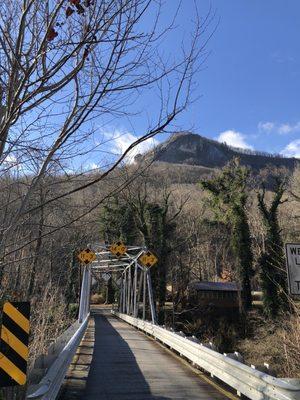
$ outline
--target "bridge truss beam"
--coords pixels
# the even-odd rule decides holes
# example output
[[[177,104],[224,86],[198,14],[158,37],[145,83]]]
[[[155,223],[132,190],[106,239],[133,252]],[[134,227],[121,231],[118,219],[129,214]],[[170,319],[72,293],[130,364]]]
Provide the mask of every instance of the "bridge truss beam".
[[[119,312],[138,318],[146,319],[146,311],[149,306],[150,310],[151,318],[153,324],[157,322],[154,302],[150,269],[142,265],[139,260],[140,256],[145,252],[146,248],[135,246],[128,246],[126,253],[120,257],[117,257],[107,250],[110,246],[109,245],[101,246],[91,246],[95,252],[97,259],[90,264],[91,268],[92,274],[108,273],[118,275],[120,279],[115,279],[114,282],[119,282],[118,289],[119,294],[118,303]]]

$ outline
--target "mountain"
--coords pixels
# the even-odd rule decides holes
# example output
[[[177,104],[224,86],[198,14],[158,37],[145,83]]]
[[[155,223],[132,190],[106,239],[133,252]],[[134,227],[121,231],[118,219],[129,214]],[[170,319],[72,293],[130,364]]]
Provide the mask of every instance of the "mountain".
[[[150,160],[169,163],[194,165],[212,168],[221,168],[230,161],[233,157],[240,157],[241,164],[249,166],[255,170],[259,170],[267,166],[281,167],[285,167],[289,169],[294,169],[298,159],[292,158],[286,158],[279,155],[274,155],[267,153],[235,148],[201,136],[200,135],[187,132],[180,132],[173,135],[165,142],[157,146],[152,150],[142,156],[138,155],[135,161]]]

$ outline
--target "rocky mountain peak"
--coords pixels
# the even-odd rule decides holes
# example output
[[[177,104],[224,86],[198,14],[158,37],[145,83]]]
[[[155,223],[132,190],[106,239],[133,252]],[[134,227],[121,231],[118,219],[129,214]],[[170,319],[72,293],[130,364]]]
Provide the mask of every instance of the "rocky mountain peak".
[[[246,149],[240,149],[231,147],[226,144],[218,142],[214,140],[206,138],[197,134],[188,132],[176,132],[166,141],[159,145],[142,157],[144,159],[170,163],[196,165],[213,168],[221,168],[234,157],[239,157],[243,165],[247,165],[255,169],[263,168],[268,165],[279,167],[285,167],[289,169],[293,169],[297,161],[295,158],[285,158],[279,155],[274,155],[263,152],[256,152]]]

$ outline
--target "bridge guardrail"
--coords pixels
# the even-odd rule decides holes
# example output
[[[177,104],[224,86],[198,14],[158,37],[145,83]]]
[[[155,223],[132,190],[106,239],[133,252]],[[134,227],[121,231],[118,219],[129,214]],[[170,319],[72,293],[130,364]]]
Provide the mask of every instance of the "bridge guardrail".
[[[236,360],[195,342],[173,332],[154,324],[115,311],[111,313],[152,336],[176,351],[202,369],[208,372],[250,399],[253,400],[300,400],[300,385],[295,385],[283,379],[276,378],[258,370],[256,370]]]
[[[79,320],[68,328],[57,338],[52,342],[48,348],[46,353],[42,353],[35,358],[32,368],[28,371],[28,381],[30,387],[35,387],[46,373],[61,352],[64,348],[71,338],[76,332],[80,326]]]
[[[72,332],[74,328],[76,330],[60,352],[55,360],[49,368],[46,374],[35,388],[29,386],[26,399],[55,400],[58,394],[70,364],[82,339],[87,327],[90,315],[89,310],[89,303],[91,279],[91,272],[90,267],[86,266],[83,273],[78,321],[73,324],[67,331]]]
[[[29,388],[28,392],[27,399],[54,400],[58,394],[67,371],[85,332],[87,327],[89,318],[89,313],[81,324],[80,323],[78,328],[60,353],[36,388],[34,389]],[[78,325],[77,321],[74,325]]]

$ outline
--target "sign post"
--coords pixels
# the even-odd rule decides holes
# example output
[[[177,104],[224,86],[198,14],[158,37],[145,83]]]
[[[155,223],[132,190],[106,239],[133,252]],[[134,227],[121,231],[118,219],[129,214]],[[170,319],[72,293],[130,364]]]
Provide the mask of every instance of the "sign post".
[[[300,246],[299,242],[298,244],[287,243],[285,247],[286,253],[287,271],[288,275],[289,293],[292,295],[300,295]]]

